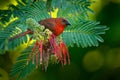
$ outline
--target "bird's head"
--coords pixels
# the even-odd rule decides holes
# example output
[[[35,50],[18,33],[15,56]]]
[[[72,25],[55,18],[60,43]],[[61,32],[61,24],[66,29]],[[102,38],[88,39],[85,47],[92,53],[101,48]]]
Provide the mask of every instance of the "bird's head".
[[[54,18],[56,19],[56,23],[61,24],[61,26],[68,27],[66,26],[71,25],[69,21],[67,19],[63,18]]]

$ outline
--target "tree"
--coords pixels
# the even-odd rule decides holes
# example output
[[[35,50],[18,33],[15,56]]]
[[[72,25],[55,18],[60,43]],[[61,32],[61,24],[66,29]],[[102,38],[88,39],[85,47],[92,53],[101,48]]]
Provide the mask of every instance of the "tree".
[[[100,22],[90,20],[89,15],[88,17],[88,12],[94,12],[88,7],[94,2],[92,2],[88,0],[47,0],[48,1],[42,0],[20,0],[22,1],[17,0],[18,4],[17,6],[11,5],[10,5],[8,10],[0,10],[0,20],[3,25],[11,20],[11,18],[18,18],[13,21],[14,22],[9,23],[6,27],[2,27],[1,25],[0,34],[0,54],[5,54],[5,52],[15,48],[21,45],[22,44],[27,43],[29,46],[22,52],[20,57],[17,58],[16,62],[13,66],[12,70],[11,71],[11,75],[14,76],[17,74],[19,80],[20,79],[26,77],[29,73],[36,69],[36,65],[39,65],[35,63],[33,65],[32,61],[33,60],[28,61],[29,56],[35,46],[36,43],[37,45],[37,38],[34,38],[35,42],[32,42],[34,43],[30,45],[28,44],[30,40],[29,38],[32,36],[33,37],[36,35],[26,35],[22,37],[14,39],[10,39],[17,35],[21,33],[26,31],[29,27],[30,28],[36,31],[41,31],[41,30],[38,26],[37,22],[40,20],[47,18],[53,17],[51,13],[57,11],[57,17],[64,17],[68,19],[71,23],[72,25],[71,27],[67,27],[63,34],[59,36],[57,40],[61,40],[62,39],[68,47],[72,47],[75,45],[76,45],[83,48],[86,47],[96,46],[96,47],[100,44],[97,42],[102,42],[104,41],[100,35],[103,34],[105,34],[105,31],[109,29],[106,26],[100,25]],[[36,50],[34,50],[34,56],[31,57],[35,59],[33,61],[36,61],[41,58],[39,57],[37,60],[36,54]],[[44,63],[45,67],[46,66],[49,64]],[[43,38],[39,38],[40,41]],[[52,57],[52,55],[50,55],[50,59]],[[52,62],[53,58],[49,60],[51,60]],[[38,34],[38,36],[42,36],[40,35]]]

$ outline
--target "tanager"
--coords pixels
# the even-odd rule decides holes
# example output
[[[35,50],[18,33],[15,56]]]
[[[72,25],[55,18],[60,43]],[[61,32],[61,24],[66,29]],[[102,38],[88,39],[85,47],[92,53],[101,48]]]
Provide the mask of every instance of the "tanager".
[[[67,19],[63,18],[47,18],[47,19],[39,21],[39,24],[46,26],[44,27],[47,28],[51,31],[52,31],[54,35],[58,36],[59,35],[63,32],[65,27],[67,27],[67,25],[71,25],[70,24]]]

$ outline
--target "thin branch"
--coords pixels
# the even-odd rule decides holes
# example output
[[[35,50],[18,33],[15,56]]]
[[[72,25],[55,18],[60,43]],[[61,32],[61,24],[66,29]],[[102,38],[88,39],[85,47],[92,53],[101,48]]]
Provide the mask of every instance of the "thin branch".
[[[33,30],[32,32],[29,28],[26,32],[23,32],[17,35],[10,38],[9,37],[9,41],[11,41],[17,38],[19,38],[26,35],[27,34],[33,34]]]

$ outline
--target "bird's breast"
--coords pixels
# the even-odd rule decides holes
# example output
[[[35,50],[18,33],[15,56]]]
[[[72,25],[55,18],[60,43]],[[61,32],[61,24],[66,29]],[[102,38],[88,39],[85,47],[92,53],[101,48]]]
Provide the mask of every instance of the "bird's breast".
[[[57,36],[61,34],[64,30],[64,27],[60,26],[56,27],[55,28],[55,29],[53,33],[54,34]]]

